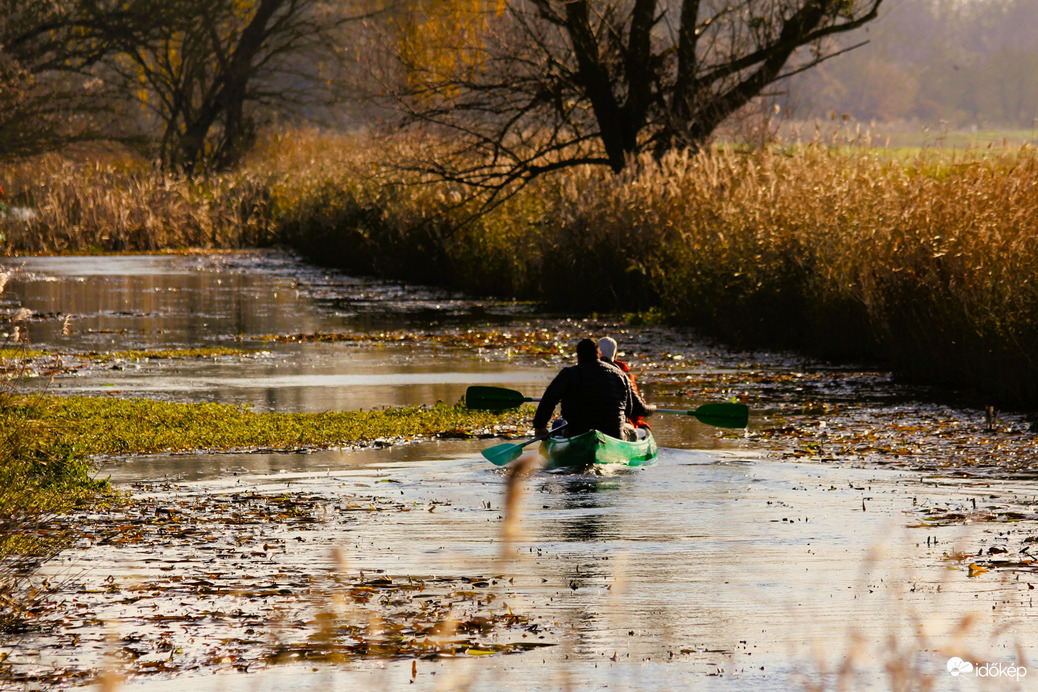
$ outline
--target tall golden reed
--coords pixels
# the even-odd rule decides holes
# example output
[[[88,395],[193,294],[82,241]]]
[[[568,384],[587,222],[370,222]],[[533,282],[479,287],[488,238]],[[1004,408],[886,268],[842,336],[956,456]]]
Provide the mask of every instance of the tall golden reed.
[[[98,160],[74,161],[47,155],[3,170],[9,196],[32,214],[0,223],[0,230],[7,253],[41,253],[151,251],[163,249],[246,247],[269,242],[269,202],[266,184],[244,175],[216,177],[200,182],[158,172],[140,163],[128,165],[121,161]]]
[[[40,213],[31,228],[20,234],[4,228],[9,251],[144,250],[183,246],[224,247],[284,242],[319,260],[352,271],[443,286],[479,294],[548,301],[554,307],[588,311],[658,310],[671,320],[691,324],[738,343],[805,348],[826,356],[879,357],[920,380],[970,386],[1004,406],[1038,404],[1038,367],[1032,347],[1038,340],[1038,156],[1031,147],[906,153],[831,141],[746,152],[725,148],[636,161],[619,177],[599,169],[580,168],[537,180],[485,211],[463,186],[441,182],[402,166],[419,149],[428,154],[429,140],[283,131],[271,133],[240,171],[200,181],[187,181],[124,166],[53,164],[43,173],[23,173],[32,185],[7,184]]]

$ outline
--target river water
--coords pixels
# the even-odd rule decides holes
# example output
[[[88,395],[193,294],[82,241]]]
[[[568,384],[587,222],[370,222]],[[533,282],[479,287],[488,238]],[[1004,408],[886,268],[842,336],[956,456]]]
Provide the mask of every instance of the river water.
[[[107,527],[45,566],[42,573],[60,586],[45,627],[10,644],[5,652],[29,689],[96,681],[98,674],[118,676],[122,688],[221,690],[340,689],[760,689],[1024,689],[1038,645],[1030,548],[1038,534],[1038,486],[1029,473],[1034,444],[1024,419],[1005,416],[989,431],[968,406],[938,405],[880,372],[839,368],[782,355],[732,352],[680,331],[537,314],[531,306],[468,300],[436,291],[344,277],[278,253],[4,260],[10,278],[0,309],[27,308],[30,346],[63,353],[60,374],[26,381],[49,391],[250,404],[255,410],[304,411],[457,402],[469,384],[496,384],[537,396],[566,359],[552,353],[480,345],[485,334],[555,333],[566,346],[584,333],[617,335],[648,399],[675,409],[738,395],[752,406],[748,431],[715,430],[683,416],[653,421],[662,454],[656,466],[608,475],[534,473],[507,497],[508,471],[488,465],[478,453],[496,440],[446,440],[288,453],[156,455],[109,460],[101,471],[136,501],[128,516],[82,516],[77,522]],[[481,644],[453,656],[306,658],[321,619],[395,621],[408,607],[343,596],[382,582],[429,584],[427,598],[450,602],[459,623],[494,611],[523,617],[483,632]],[[204,358],[79,362],[83,352],[219,346],[248,350],[249,354]],[[297,653],[274,663],[262,654],[287,644]],[[957,656],[974,667],[953,677],[948,662]],[[357,336],[317,342],[299,337],[316,333]]]

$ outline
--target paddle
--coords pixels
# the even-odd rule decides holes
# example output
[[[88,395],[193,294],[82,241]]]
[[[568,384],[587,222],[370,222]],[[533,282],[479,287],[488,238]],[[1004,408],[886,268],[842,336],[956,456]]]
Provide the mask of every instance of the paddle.
[[[717,427],[730,428],[744,428],[748,425],[749,409],[745,404],[727,403],[708,403],[700,406],[694,410],[656,409],[657,413],[695,416],[700,422]]]
[[[468,387],[466,391],[465,401],[468,408],[480,410],[501,411],[518,407],[526,402],[540,401],[534,398],[526,397],[518,391],[499,387],[477,385]]]
[[[712,426],[728,428],[744,428],[748,425],[749,409],[745,404],[729,403],[709,403],[692,410],[656,409],[657,413],[694,416],[699,421]],[[526,402],[536,402],[541,399],[528,397],[517,391],[500,387],[482,386],[470,386],[466,392],[466,405],[470,408],[481,410],[499,411],[515,408]]]
[[[509,443],[500,444],[482,451],[482,455],[489,461],[498,466],[506,465],[520,456],[524,447],[538,441],[545,439],[545,437],[535,437],[527,441],[519,444]],[[551,431],[553,433],[565,427],[565,424],[556,427]]]

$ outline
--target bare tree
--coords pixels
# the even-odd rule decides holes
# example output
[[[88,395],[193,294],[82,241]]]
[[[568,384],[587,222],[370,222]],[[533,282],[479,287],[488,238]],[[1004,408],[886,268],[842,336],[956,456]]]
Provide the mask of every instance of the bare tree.
[[[102,119],[94,117],[103,101],[101,82],[77,71],[80,64],[65,50],[57,27],[66,15],[68,5],[57,1],[43,2],[32,0],[0,0],[0,158],[30,155],[92,137]]]
[[[0,47],[0,158],[34,153],[39,149],[50,145],[46,143],[55,136],[49,132],[51,128],[39,115],[41,104],[33,96],[33,84],[32,75]]]
[[[447,133],[456,150],[429,166],[442,176],[494,189],[556,169],[581,164],[602,164],[619,173],[639,153],[652,152],[659,156],[676,147],[701,147],[722,122],[779,80],[815,66],[843,49],[829,48],[826,38],[859,28],[876,17],[881,0],[514,0],[502,11],[499,3],[487,2],[478,20],[471,15],[438,26],[482,25],[481,44],[467,47],[477,58],[430,61],[430,50],[414,50],[410,34],[402,32],[395,58],[403,76],[392,91],[408,123]]]
[[[132,97],[158,129],[159,157],[165,167],[189,173],[232,166],[250,146],[258,118],[277,113],[311,111],[342,96],[335,71],[341,66],[345,27],[367,15],[360,2],[308,0],[70,0],[63,2],[30,2],[30,6],[51,8],[28,17],[6,42],[15,55],[30,56],[42,70],[91,76]]]

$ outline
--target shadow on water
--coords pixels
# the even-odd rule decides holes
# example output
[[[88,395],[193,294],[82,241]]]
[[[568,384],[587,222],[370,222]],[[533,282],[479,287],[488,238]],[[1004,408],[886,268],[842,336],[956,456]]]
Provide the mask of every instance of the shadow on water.
[[[622,517],[615,512],[628,481],[634,480],[627,469],[604,475],[597,473],[564,474],[554,473],[534,490],[538,498],[546,497],[553,501],[542,505],[543,514],[551,523],[545,538],[552,543],[594,545],[616,540],[621,534]],[[560,575],[566,586],[574,592],[601,582],[609,573],[600,561],[586,563],[567,561]],[[582,631],[593,630],[594,614],[583,612],[578,616],[583,624],[578,629]]]

